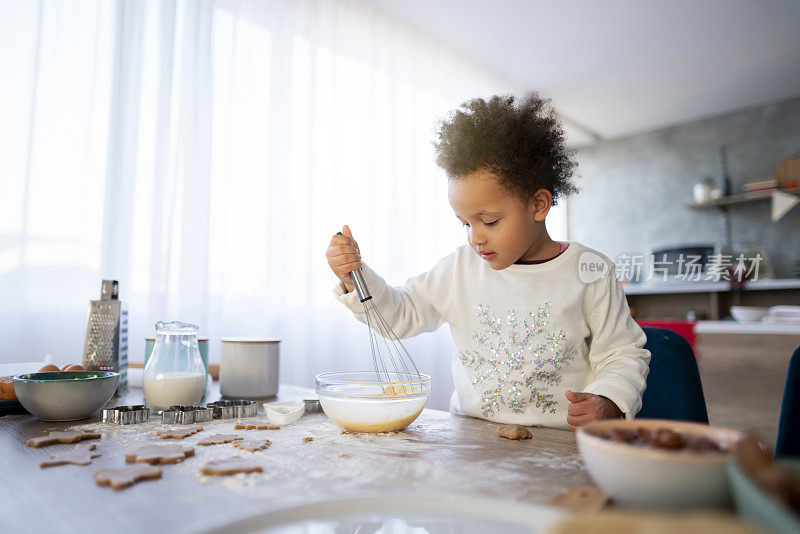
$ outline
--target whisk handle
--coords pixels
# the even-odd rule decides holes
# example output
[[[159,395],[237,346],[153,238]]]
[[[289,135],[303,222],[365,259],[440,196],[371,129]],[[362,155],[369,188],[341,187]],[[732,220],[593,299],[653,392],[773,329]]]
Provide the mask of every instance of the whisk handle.
[[[352,281],[360,298],[360,302],[364,302],[372,298],[365,281],[363,275],[362,269],[358,269],[349,273]]]
[[[371,299],[372,297],[368,289],[365,281],[363,275],[362,269],[358,269],[350,272],[351,281],[355,287],[360,299],[360,302],[364,302]],[[342,232],[337,232],[336,236],[337,235],[343,235]]]

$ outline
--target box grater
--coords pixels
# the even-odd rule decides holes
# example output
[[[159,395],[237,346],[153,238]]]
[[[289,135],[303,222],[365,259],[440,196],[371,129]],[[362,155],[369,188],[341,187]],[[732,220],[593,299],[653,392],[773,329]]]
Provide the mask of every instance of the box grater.
[[[94,300],[90,302],[82,364],[85,369],[92,370],[114,371],[119,373],[119,381],[115,396],[119,397],[127,393],[128,327],[128,313],[127,308],[119,299],[119,286],[117,280],[102,280],[100,300]]]

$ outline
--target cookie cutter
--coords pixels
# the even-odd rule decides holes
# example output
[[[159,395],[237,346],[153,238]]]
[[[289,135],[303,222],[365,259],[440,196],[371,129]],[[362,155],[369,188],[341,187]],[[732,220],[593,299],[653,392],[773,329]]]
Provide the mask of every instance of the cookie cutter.
[[[312,413],[318,413],[322,412],[321,405],[319,399],[308,398],[310,399],[302,399],[305,406],[305,414]]]
[[[301,401],[292,401],[288,402],[272,402],[263,404],[264,412],[270,422],[280,425],[286,425],[291,424],[299,420],[305,414],[305,403]]]
[[[213,409],[209,407],[181,405],[174,405],[161,412],[162,420],[162,424],[191,424],[211,421],[213,417]]]
[[[134,424],[147,422],[149,418],[149,410],[146,405],[134,405],[130,406],[118,406],[113,408],[103,409],[102,414],[102,422],[107,423],[112,423],[122,425]]]
[[[213,409],[213,419],[245,418],[257,415],[258,407],[257,401],[238,399],[240,400],[222,400],[210,403],[206,406]]]

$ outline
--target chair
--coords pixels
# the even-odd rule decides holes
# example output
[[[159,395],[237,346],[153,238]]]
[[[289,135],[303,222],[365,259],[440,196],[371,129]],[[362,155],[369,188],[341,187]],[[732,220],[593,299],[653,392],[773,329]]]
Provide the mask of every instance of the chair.
[[[635,418],[652,418],[691,421],[708,424],[708,416],[702,386],[695,356],[689,344],[684,337],[670,330],[653,327],[642,327],[648,339],[644,347],[651,352],[650,368],[642,401],[642,408]]]
[[[782,402],[776,446],[776,457],[783,456],[800,456],[800,347],[794,351],[789,364]]]

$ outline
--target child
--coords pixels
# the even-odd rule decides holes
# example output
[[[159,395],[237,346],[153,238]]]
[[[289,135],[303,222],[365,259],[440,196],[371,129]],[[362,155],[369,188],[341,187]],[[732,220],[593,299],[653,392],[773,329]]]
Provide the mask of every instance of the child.
[[[448,199],[457,219],[465,226],[468,243],[438,262],[432,270],[408,280],[404,287],[392,287],[362,262],[358,245],[348,227],[332,239],[325,256],[340,281],[334,295],[364,322],[363,310],[348,273],[362,267],[365,280],[384,318],[399,338],[415,336],[449,323],[456,347],[452,367],[455,390],[451,400],[451,411],[500,423],[572,428],[592,421],[620,417],[633,418],[640,408],[651,355],[642,348],[647,338],[632,318],[612,263],[604,256],[576,242],[560,243],[550,239],[544,221],[555,200],[576,190],[570,181],[575,165],[564,143],[563,130],[548,102],[533,92],[517,105],[513,96],[471,100],[441,124],[436,145],[437,161],[449,178]]]

